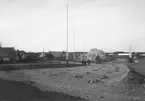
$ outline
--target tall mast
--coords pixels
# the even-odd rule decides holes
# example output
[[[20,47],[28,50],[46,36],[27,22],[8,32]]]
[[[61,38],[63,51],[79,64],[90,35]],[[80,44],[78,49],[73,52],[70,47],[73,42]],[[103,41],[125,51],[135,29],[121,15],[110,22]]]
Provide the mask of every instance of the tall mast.
[[[129,57],[132,58],[132,53],[131,49],[131,45],[130,43],[129,53]]]
[[[67,6],[67,45],[66,58],[66,62],[68,65],[68,4]]]
[[[74,64],[75,62],[75,30],[74,32]]]

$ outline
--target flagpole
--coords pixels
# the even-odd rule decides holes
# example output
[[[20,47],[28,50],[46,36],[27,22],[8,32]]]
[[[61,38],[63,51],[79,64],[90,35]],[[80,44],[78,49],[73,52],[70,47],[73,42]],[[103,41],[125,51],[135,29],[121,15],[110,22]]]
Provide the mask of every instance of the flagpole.
[[[42,59],[43,61],[44,59],[44,49],[43,47]]]
[[[68,3],[67,5],[67,45],[66,58],[66,64],[68,64]]]
[[[131,47],[131,43],[130,45],[129,54],[130,58],[132,58],[132,54]]]
[[[129,49],[129,57],[132,58],[132,47],[133,39],[131,39]]]
[[[74,65],[75,63],[75,30],[74,32]]]

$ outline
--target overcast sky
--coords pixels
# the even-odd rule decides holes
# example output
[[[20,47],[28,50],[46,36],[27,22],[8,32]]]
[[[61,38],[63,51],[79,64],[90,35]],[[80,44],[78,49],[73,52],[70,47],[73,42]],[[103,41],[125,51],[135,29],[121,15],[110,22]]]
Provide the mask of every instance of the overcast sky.
[[[129,51],[129,45],[132,44],[132,51],[145,51],[145,0],[0,0],[0,40],[3,46],[8,47],[8,46],[12,47],[14,46],[19,49],[22,49],[28,51],[43,51],[44,47],[44,51],[55,50],[66,50],[67,21],[66,5],[68,4],[68,8],[69,16],[68,20],[69,26],[68,33],[69,31],[69,51],[73,51],[74,39],[74,32],[75,36],[76,43],[75,47],[76,51],[86,51],[92,48],[98,48],[103,50],[107,52],[123,50],[125,51]]]

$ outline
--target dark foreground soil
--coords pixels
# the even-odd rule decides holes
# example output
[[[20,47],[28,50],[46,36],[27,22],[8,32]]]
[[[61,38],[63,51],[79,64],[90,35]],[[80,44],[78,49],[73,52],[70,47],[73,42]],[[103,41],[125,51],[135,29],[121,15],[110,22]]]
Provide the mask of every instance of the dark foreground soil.
[[[41,69],[45,68],[43,69],[50,68],[72,68],[82,66],[81,64],[67,64],[69,65],[63,64],[57,64],[43,63],[22,63],[24,64],[20,63],[22,64],[0,64],[0,71],[9,70],[13,70],[28,69]]]
[[[24,83],[12,81],[2,80],[0,80],[0,101],[86,101],[86,100],[76,97],[61,93],[57,92],[53,92],[49,91],[47,92],[41,91],[37,88],[31,85]]]

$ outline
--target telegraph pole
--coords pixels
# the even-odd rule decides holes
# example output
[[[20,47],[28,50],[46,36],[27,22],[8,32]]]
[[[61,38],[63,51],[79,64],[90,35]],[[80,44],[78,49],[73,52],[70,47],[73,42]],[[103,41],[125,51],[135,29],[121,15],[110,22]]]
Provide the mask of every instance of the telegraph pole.
[[[67,45],[66,58],[66,64],[68,64],[68,4],[67,6]]]
[[[74,32],[74,65],[75,63],[75,30]]]
[[[132,53],[131,46],[130,44],[129,53],[129,57],[132,58]]]
[[[44,49],[43,47],[42,59],[43,61],[44,59]]]

